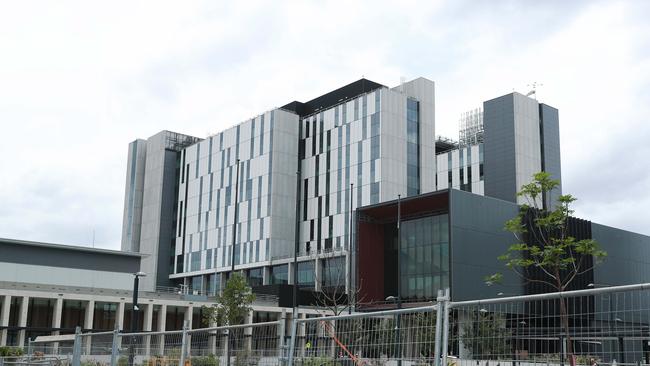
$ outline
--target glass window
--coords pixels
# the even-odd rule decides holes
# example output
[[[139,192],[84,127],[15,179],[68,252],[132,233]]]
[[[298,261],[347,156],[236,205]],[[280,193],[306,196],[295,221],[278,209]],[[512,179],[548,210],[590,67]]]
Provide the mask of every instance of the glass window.
[[[205,265],[205,269],[211,269],[212,267],[212,249],[208,249],[206,252]]]
[[[407,193],[409,196],[419,194],[419,122],[419,102],[409,98],[407,101],[407,163],[409,167],[407,174]]]
[[[270,271],[271,277],[271,284],[288,284],[288,265],[286,264],[284,265],[279,265],[271,267]]]
[[[191,255],[191,271],[197,271],[201,269],[201,253],[202,252],[198,251],[196,252],[192,252]]]
[[[377,90],[375,93],[375,112],[378,112],[380,109],[380,90]]]
[[[190,293],[198,295],[202,293],[202,288],[203,280],[202,276],[193,276],[195,277],[191,277],[190,286]]]
[[[378,136],[380,131],[379,112],[378,112],[371,114],[371,136]]]
[[[449,267],[449,249],[446,240],[448,236],[447,231],[447,215],[437,215],[402,222],[400,234],[402,247],[400,257],[401,264],[402,298],[407,299],[415,299],[432,298],[447,280]]]
[[[264,285],[263,284],[263,269],[261,268],[256,268],[248,270],[248,283],[251,287]]]
[[[220,287],[218,283],[219,282],[215,280],[221,275],[211,274],[207,275],[207,284],[206,289],[208,297],[209,296],[215,296],[220,291]]]
[[[298,283],[299,287],[313,287],[315,284],[314,261],[308,261],[306,262],[298,262]]]
[[[377,182],[372,182],[371,185],[370,190],[371,188],[370,196],[371,204],[375,204],[379,202],[379,183]]]
[[[336,258],[324,259],[322,265],[322,275],[323,287],[328,288],[345,288],[346,274],[345,261],[345,257],[338,257]]]

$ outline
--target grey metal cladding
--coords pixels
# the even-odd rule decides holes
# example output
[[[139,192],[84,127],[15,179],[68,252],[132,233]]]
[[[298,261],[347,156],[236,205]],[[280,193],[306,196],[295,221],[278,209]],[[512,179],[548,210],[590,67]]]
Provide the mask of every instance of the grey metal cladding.
[[[514,97],[512,93],[504,96],[483,102],[484,114],[484,194],[488,196],[515,202],[517,189],[516,182],[515,140],[514,117]]]
[[[450,241],[451,279],[452,297],[454,301],[481,298],[491,298],[496,296],[498,292],[506,292],[511,293],[521,291],[521,280],[504,266],[497,258],[501,254],[505,253],[510,245],[517,241],[511,233],[503,230],[505,221],[516,216],[518,211],[518,206],[513,203],[489,197],[482,196],[458,190],[450,190]],[[490,286],[486,286],[484,278],[498,272],[503,274],[503,280],[502,285],[497,284]]]
[[[172,250],[172,246],[175,242],[175,228],[173,224],[176,214],[175,209],[177,204],[176,193],[177,195],[176,179],[177,156],[181,153],[169,150],[164,150],[162,189],[159,233],[156,276],[157,276],[156,286],[166,286],[170,284],[169,277],[173,268],[169,264],[170,258],[173,254]]]
[[[619,285],[635,283],[643,283],[650,282],[650,236],[648,236],[599,224],[593,223],[591,224],[592,238],[598,242],[601,249],[609,253],[603,262],[594,268],[594,283],[601,285]]]
[[[544,166],[544,171],[550,173],[553,179],[561,180],[561,158],[560,145],[559,122],[558,110],[545,104],[540,104],[539,109],[543,143],[543,153],[542,157]],[[551,202],[555,202],[558,196],[562,194],[561,183],[559,189],[551,193]]]
[[[121,245],[121,251],[139,252],[139,247],[142,213],[142,206],[146,153],[146,149],[147,145],[145,140],[138,139],[130,143],[128,155],[123,219]]]
[[[0,238],[0,253],[2,253],[0,262],[31,265],[100,271],[118,272],[127,273],[134,273],[140,271],[140,263],[141,257],[138,255],[85,248],[68,247],[61,245],[49,245],[45,243],[40,243],[5,241]]]

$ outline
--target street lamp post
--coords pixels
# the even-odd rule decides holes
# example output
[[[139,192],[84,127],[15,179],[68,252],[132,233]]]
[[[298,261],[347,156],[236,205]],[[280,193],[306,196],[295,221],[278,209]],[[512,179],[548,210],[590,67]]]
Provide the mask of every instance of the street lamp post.
[[[145,277],[146,273],[142,272],[138,272],[133,274],[134,278],[133,291],[132,310],[131,321],[131,333],[135,333],[136,329],[136,325],[138,321],[138,314],[139,310],[138,303],[138,297],[139,277]],[[134,363],[135,349],[134,351],[135,343],[135,336],[131,336],[131,342],[129,356],[129,365],[132,366]]]
[[[401,195],[398,195],[397,206],[398,204],[397,223],[397,308],[402,309],[401,288],[401,238],[400,234],[401,208]],[[397,355],[398,359],[397,364],[398,366],[402,366],[401,355],[402,352],[401,347],[401,337],[400,333],[401,321],[401,314],[397,314],[397,319],[396,324],[397,330],[396,334],[397,340]]]

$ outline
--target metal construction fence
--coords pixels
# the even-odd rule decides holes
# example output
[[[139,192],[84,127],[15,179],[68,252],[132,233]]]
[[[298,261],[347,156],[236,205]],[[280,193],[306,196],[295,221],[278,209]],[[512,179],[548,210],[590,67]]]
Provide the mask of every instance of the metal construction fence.
[[[56,365],[88,366],[125,366],[129,365],[168,366],[180,366],[191,365],[206,366],[231,365],[235,366],[250,365],[279,365],[285,352],[284,341],[284,321],[274,321],[233,326],[206,328],[190,330],[186,327],[180,331],[124,333],[118,331],[82,334],[78,329],[75,335],[38,337],[34,340],[30,340],[27,355],[13,359],[13,364],[27,365],[36,364],[39,359],[60,360]]]
[[[317,366],[330,365],[353,366],[371,365],[394,366],[429,365],[438,366],[501,366],[650,365],[650,284],[633,285],[469,301],[449,301],[449,292],[439,293],[437,301],[425,306],[390,310],[316,317],[294,317],[289,325],[285,320],[225,327],[159,332],[122,333],[117,331],[111,332],[39,337],[29,342],[27,356],[10,360],[0,360],[0,364],[48,364],[80,366],[174,365],[225,366],[262,365]]]
[[[357,365],[368,364],[386,364],[391,362],[404,361],[432,364],[439,356],[436,352],[436,342],[442,331],[438,320],[440,307],[436,304],[423,307],[324,317],[297,319],[293,321],[289,360],[289,364],[308,365],[353,364]]]
[[[447,346],[450,353],[457,357],[453,362],[460,366],[511,364],[519,366],[534,365],[568,365],[627,364],[631,365],[650,364],[650,284],[611,287],[565,292],[448,303],[446,317],[450,331]]]

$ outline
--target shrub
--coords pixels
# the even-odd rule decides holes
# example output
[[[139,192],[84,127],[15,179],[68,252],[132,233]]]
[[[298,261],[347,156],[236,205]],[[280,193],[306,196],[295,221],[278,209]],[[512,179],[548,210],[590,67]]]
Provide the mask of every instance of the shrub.
[[[6,346],[2,346],[4,347],[0,347],[0,357],[12,357],[21,356],[24,354],[24,350],[22,348],[16,347]]]
[[[199,356],[193,357],[191,358],[191,362],[192,366],[219,366],[219,359],[214,356],[214,355],[211,354],[207,356]]]

